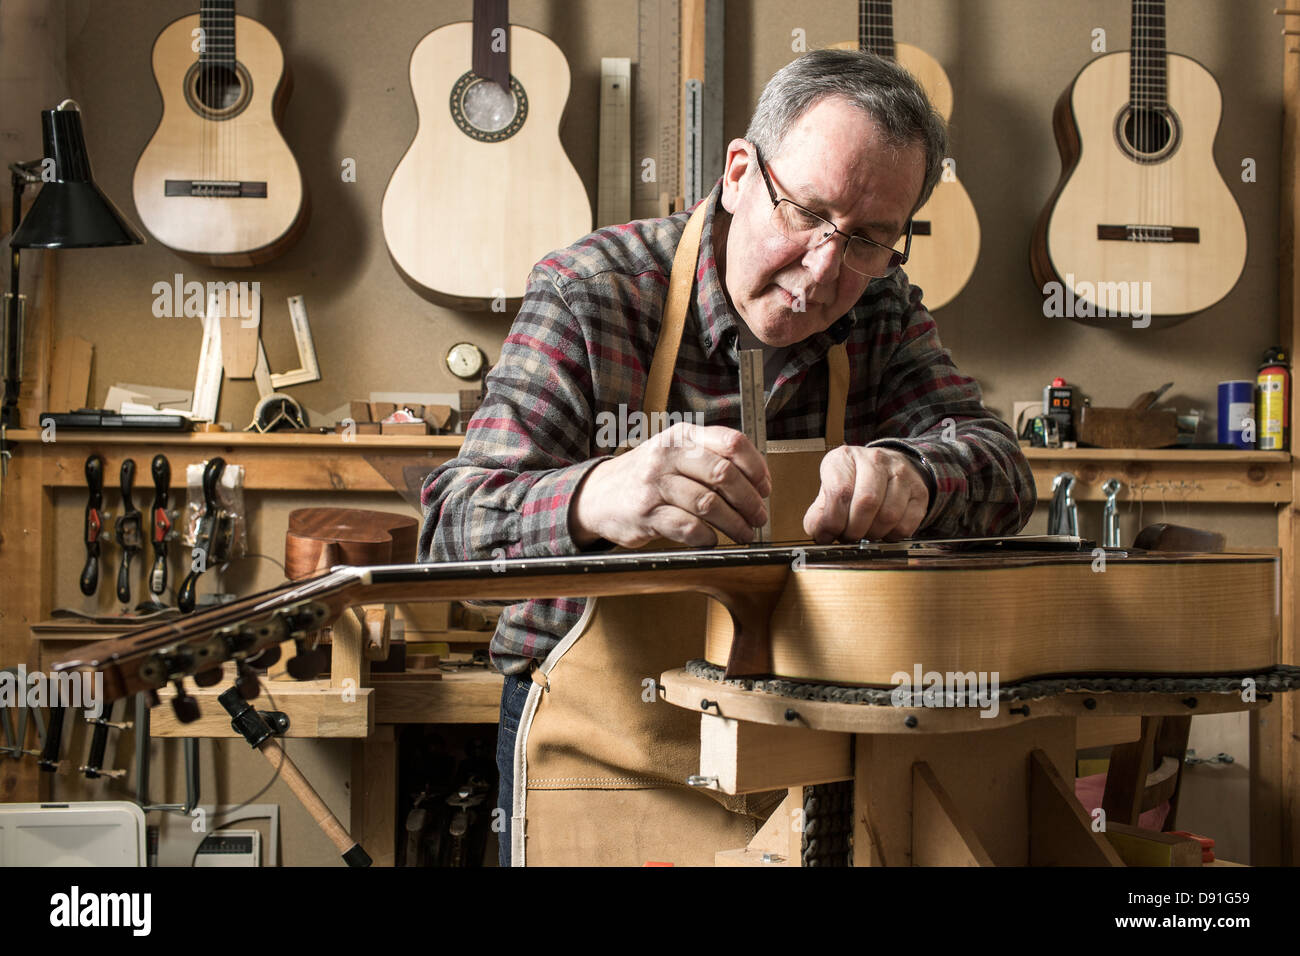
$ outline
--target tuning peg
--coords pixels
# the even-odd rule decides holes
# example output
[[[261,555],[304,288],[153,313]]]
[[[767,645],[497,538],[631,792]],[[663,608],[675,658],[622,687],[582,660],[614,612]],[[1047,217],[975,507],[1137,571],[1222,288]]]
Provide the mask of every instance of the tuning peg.
[[[240,662],[238,666],[238,675],[236,679],[235,686],[240,697],[245,700],[253,700],[258,696],[260,689],[260,674],[245,662]]]
[[[255,668],[265,671],[276,664],[281,659],[281,650],[279,645],[271,645],[246,661]]]
[[[196,684],[201,687],[211,687],[221,682],[223,675],[222,667],[217,666],[194,674],[193,678]]]
[[[173,710],[178,721],[182,723],[191,723],[199,718],[200,712],[197,700],[188,694],[181,679],[177,679],[173,683],[176,693],[172,701]]]
[[[324,670],[328,662],[325,651],[321,648],[307,649],[303,640],[299,638],[294,639],[297,650],[297,654],[287,662],[287,672],[297,680],[311,680]]]

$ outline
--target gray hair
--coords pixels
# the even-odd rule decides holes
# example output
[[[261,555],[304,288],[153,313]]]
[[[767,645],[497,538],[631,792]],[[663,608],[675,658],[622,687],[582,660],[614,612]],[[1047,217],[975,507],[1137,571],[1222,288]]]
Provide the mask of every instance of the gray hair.
[[[856,50],[823,49],[807,53],[783,67],[766,83],[744,137],[770,158],[777,156],[789,131],[808,109],[827,96],[842,96],[870,116],[883,133],[887,144],[896,149],[921,144],[925,154],[925,176],[916,209],[925,203],[941,177],[943,160],[948,150],[948,138],[944,121],[914,77],[892,60]]]

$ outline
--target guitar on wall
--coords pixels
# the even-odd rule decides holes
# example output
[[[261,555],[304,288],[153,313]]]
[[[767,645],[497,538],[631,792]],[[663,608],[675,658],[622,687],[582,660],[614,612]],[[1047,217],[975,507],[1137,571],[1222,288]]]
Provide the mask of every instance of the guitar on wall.
[[[1222,111],[1222,96],[1213,75],[1193,59],[1166,51],[1165,0],[1132,0],[1132,50],[1099,56],[1084,68],[1057,102],[1053,123],[1063,168],[1061,179],[1037,223],[1030,253],[1032,275],[1041,289],[1052,281],[1073,289],[1076,300],[1113,315],[1127,298],[1111,290],[1138,291],[1144,302],[1123,312],[1185,317],[1219,302],[1235,285],[1244,268],[1247,244],[1244,218],[1214,161],[1213,146]],[[1115,321],[1110,317],[1083,318],[1088,325]]]
[[[416,46],[410,62],[410,79],[418,113],[418,127],[413,141],[391,176],[382,204],[382,230],[393,262],[406,281],[431,300],[459,308],[484,309],[496,298],[521,299],[532,266],[552,250],[566,246],[592,230],[592,209],[585,187],[561,145],[559,127],[570,88],[570,69],[556,43],[534,30],[509,24],[507,0],[474,0],[473,22],[453,23],[430,32]]]
[[[936,186],[929,200],[914,214],[912,251],[905,270],[910,281],[922,289],[926,307],[933,312],[957,296],[973,274],[980,248],[980,226],[973,203],[959,179],[944,177]],[[921,49],[894,41],[892,0],[858,0],[859,20],[859,42],[835,44],[838,49],[857,49],[895,60],[916,77],[935,109],[948,121],[953,111],[953,93],[949,79],[939,62]]]
[[[183,255],[217,266],[253,266],[279,256],[301,235],[309,216],[308,198],[299,167],[277,125],[291,87],[281,48],[268,29],[254,20],[236,15],[234,0],[201,0],[199,14],[180,18],[163,29],[153,47],[152,66],[163,101],[163,117],[136,165],[132,192],[142,223],[158,241]]]

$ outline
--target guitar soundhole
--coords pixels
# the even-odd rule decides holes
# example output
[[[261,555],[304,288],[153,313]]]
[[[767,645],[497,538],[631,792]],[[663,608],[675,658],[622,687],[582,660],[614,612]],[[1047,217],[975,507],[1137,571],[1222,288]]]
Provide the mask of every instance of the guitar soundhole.
[[[1116,121],[1116,136],[1122,150],[1126,155],[1140,163],[1152,163],[1164,160],[1177,148],[1180,135],[1180,126],[1172,110],[1147,107],[1134,107],[1130,105],[1120,112]]]
[[[247,106],[251,99],[252,91],[252,78],[242,63],[236,62],[232,65],[196,62],[188,71],[185,82],[185,93],[188,104],[198,114],[208,119],[225,120],[239,115]]]
[[[478,141],[492,143],[504,141],[517,133],[527,117],[528,99],[516,76],[510,76],[509,95],[496,84],[483,79],[470,71],[460,77],[451,92],[450,111],[457,126],[468,136]]]

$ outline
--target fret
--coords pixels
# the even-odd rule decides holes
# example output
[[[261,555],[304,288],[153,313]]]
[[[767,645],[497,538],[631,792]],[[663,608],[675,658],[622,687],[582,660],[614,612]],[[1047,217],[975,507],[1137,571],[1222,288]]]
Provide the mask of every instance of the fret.
[[[892,0],[859,0],[859,50],[893,59],[895,54],[892,12]]]
[[[1135,106],[1163,111],[1167,106],[1165,0],[1132,0],[1130,72],[1130,101]]]
[[[199,58],[201,63],[232,66],[236,59],[235,8],[234,0],[200,0],[200,27],[203,32],[203,45]]]

